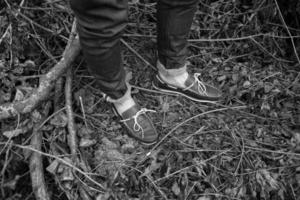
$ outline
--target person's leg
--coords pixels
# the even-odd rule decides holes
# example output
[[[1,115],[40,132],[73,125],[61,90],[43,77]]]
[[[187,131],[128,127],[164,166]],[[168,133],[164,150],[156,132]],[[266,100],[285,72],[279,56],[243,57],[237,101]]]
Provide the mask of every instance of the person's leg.
[[[187,54],[187,40],[195,11],[196,11],[198,0],[159,0],[157,6],[157,31],[158,39],[157,37],[158,47],[158,58],[161,63],[168,69],[174,69],[183,67],[185,65]]]
[[[86,1],[82,0],[70,0],[70,4],[76,16],[78,24],[78,31],[83,52],[87,62],[88,68],[92,75],[94,75],[98,82],[102,92],[115,99],[122,97],[126,93],[125,72],[123,68],[120,49],[120,39],[122,32],[126,25],[127,21],[127,0],[90,0]]]
[[[158,74],[154,82],[154,87],[163,91],[170,92],[183,95],[195,101],[215,101],[219,99],[222,93],[216,88],[200,81],[197,74],[188,74],[186,65],[188,37],[195,12],[197,8],[198,0],[159,0],[157,6],[157,32],[158,54],[158,63],[157,61]]]
[[[101,90],[105,95],[108,102],[112,103],[115,111],[121,118],[128,130],[128,134],[142,142],[147,143],[152,143],[156,141],[158,136],[156,131],[150,119],[145,113],[150,110],[140,108],[138,104],[134,100],[131,95],[130,86],[126,77],[122,62],[120,46],[120,39],[122,32],[126,25],[127,21],[127,0],[70,0],[71,6],[74,12],[78,22],[78,32],[83,52],[88,65],[89,70],[93,76],[94,75],[98,82]]]

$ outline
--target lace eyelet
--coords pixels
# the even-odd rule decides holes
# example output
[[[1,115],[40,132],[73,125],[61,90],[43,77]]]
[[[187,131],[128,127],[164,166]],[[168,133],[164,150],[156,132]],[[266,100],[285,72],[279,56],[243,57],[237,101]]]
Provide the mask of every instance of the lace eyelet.
[[[202,94],[208,96],[207,93],[205,84],[201,81],[200,82],[199,76],[202,74],[198,73],[194,73],[194,81],[191,85],[184,89],[185,90],[187,90],[194,86],[196,83],[197,85],[197,89],[199,94]]]

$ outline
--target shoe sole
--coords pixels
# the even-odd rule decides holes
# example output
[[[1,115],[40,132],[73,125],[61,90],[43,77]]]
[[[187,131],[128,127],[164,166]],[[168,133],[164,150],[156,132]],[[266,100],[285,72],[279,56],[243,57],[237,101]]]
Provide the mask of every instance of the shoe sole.
[[[134,139],[140,143],[144,144],[142,145],[150,146],[156,143],[157,141],[157,140],[153,142],[149,142],[149,143],[141,141],[139,138],[130,133],[131,132],[127,129],[130,129],[126,124],[121,122],[121,126],[125,127],[128,137],[129,136]],[[114,106],[112,104],[112,109],[114,113],[117,117],[122,118],[117,112]]]
[[[178,96],[182,96],[194,101],[201,103],[215,103],[219,101],[217,100],[202,100],[196,99],[187,95],[186,95],[183,93],[177,92],[172,90],[162,89],[158,87],[152,82],[152,84],[153,88],[159,91],[167,93]]]

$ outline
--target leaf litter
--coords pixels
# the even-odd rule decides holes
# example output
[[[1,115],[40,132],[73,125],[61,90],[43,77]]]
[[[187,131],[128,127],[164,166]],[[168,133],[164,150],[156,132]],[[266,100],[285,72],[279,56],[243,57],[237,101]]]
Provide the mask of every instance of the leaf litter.
[[[80,154],[98,181],[106,186],[107,190],[103,195],[98,191],[91,192],[91,196],[101,199],[194,199],[201,200],[224,199],[295,199],[300,195],[300,128],[299,71],[297,62],[288,40],[280,37],[286,37],[286,31],[281,23],[275,6],[264,1],[234,2],[200,1],[200,8],[196,13],[189,38],[193,40],[190,44],[189,70],[201,73],[204,81],[218,85],[224,94],[223,100],[217,104],[198,104],[181,97],[151,92],[151,76],[156,73],[129,50],[123,46],[124,63],[133,73],[131,83],[139,103],[158,112],[151,116],[162,138],[178,124],[198,114],[221,108],[228,108],[224,111],[211,113],[184,123],[156,148],[146,147],[129,138],[110,110],[109,105],[105,103],[87,71],[79,59],[75,74],[77,80],[73,89],[77,131]],[[0,104],[23,100],[37,85],[39,76],[53,66],[55,56],[60,56],[64,45],[58,34],[48,33],[40,27],[32,28],[31,23],[24,18],[18,18],[20,24],[13,32],[13,42],[11,46],[7,35],[0,45]],[[37,110],[30,119],[25,115],[16,120],[12,119],[1,122],[1,142],[7,143],[1,155],[1,163],[3,183],[0,187],[10,192],[1,193],[0,197],[4,199],[19,199],[14,193],[30,199],[30,184],[24,191],[18,184],[26,182],[26,160],[30,155],[10,146],[7,141],[12,140],[14,144],[26,144],[26,139],[30,137],[32,126],[40,117]],[[155,4],[149,0],[143,1],[132,1],[129,7],[129,25],[126,29],[124,40],[146,60],[151,63],[155,63],[155,45],[152,39],[143,40],[156,35],[155,24]],[[71,16],[64,8],[64,2],[56,2],[52,4],[40,2],[28,2],[27,8],[34,7],[39,9],[23,9],[24,15],[31,17],[36,23],[49,26],[50,30],[60,30],[61,35],[68,36]],[[61,156],[67,163],[73,163],[68,156],[67,135],[66,127],[68,118],[64,112],[60,112],[47,120],[42,128],[44,151],[52,155]],[[72,183],[79,180],[70,167],[45,156],[46,169],[51,175],[47,181],[55,199],[63,199],[58,193],[64,193],[60,186],[62,182],[71,191],[78,191]],[[299,24],[293,20],[289,20],[289,26],[298,28],[289,29],[293,35],[299,36]],[[2,10],[5,14],[0,19],[5,29],[10,21],[8,11]],[[82,178],[90,188],[94,186]],[[249,39],[235,40],[250,35]],[[295,43],[299,46],[299,39],[294,38]],[[246,109],[233,108],[244,105]],[[299,8],[300,4],[295,1],[295,7]],[[17,5],[17,1],[12,1],[13,6]],[[81,115],[85,112],[85,120]],[[208,39],[215,38],[216,42]],[[4,32],[1,28],[0,35]]]

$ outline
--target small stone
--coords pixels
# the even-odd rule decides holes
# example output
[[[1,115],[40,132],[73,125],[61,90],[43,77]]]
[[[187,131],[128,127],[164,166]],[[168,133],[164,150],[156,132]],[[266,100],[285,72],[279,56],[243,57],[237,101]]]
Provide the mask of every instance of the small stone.
[[[7,138],[11,138],[19,136],[20,134],[24,134],[26,131],[23,129],[16,129],[12,130],[3,132],[3,135],[7,137]]]
[[[232,77],[233,83],[237,83],[239,78],[239,75],[237,74],[232,74]]]
[[[233,85],[233,86],[229,88],[230,95],[231,93],[233,95],[237,90],[237,85]]]
[[[97,143],[98,142],[94,139],[89,139],[81,138],[79,146],[82,147],[89,147]]]
[[[241,73],[242,76],[247,76],[248,74],[248,72],[246,68],[242,68]]]
[[[135,146],[131,143],[127,143],[123,145],[122,146],[122,151],[123,153],[127,153],[130,154],[134,152],[135,148]]]
[[[269,84],[265,84],[264,87],[264,91],[265,93],[269,93],[273,88],[273,86]]]
[[[248,81],[245,81],[243,84],[244,89],[245,88],[249,88],[251,85],[252,84]]]
[[[226,75],[221,75],[223,76],[220,76],[216,79],[220,82],[226,79]]]
[[[240,67],[239,65],[236,65],[233,67],[233,71],[239,71]]]
[[[56,160],[54,160],[46,169],[49,173],[54,174],[55,174],[56,171],[59,165],[58,161]]]

